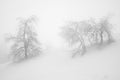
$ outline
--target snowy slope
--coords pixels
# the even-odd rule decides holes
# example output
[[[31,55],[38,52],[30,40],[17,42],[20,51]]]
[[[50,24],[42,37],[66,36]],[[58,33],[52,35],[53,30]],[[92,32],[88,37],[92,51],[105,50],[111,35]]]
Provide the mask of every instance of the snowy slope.
[[[69,53],[61,48],[58,48],[52,47],[48,50],[43,53],[45,54],[38,57],[31,60],[26,61],[22,63],[16,64],[10,64],[5,66],[0,69],[0,80],[120,80],[120,56],[119,52],[120,52],[119,46],[120,48],[120,43],[114,43],[104,49],[100,50],[96,50],[88,52],[87,52],[85,56],[81,57],[71,58]]]

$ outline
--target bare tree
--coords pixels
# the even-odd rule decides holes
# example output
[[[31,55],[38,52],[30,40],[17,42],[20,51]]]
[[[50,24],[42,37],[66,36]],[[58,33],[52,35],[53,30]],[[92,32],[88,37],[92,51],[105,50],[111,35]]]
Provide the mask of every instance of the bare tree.
[[[80,32],[80,29],[78,23],[74,22],[71,23],[64,27],[62,27],[62,37],[66,39],[66,41],[68,41],[72,47],[73,46],[77,43],[78,44],[79,44],[76,49],[73,50],[73,54],[72,57],[76,56],[76,54],[84,55],[83,54],[85,53],[86,49],[84,41],[82,34],[82,32]]]
[[[14,43],[11,48],[11,52],[10,56],[12,56],[13,60],[16,61],[20,61],[37,55],[41,52],[40,44],[38,40],[37,39],[37,35],[35,31],[34,30],[34,26],[33,24],[35,21],[36,20],[35,17],[31,17],[27,19],[21,19],[20,21],[19,30],[16,36],[9,37],[8,40],[10,40],[14,41]]]
[[[91,20],[84,21],[84,24],[83,21],[80,22],[84,25],[80,25],[81,27],[85,27],[83,29],[84,34],[87,38],[90,45],[90,46],[93,45],[98,44],[100,40],[98,36],[99,36],[99,29],[98,25],[95,21],[94,19],[89,19]],[[85,25],[86,24],[86,26],[82,26]]]
[[[107,43],[110,43],[114,41],[113,37],[112,36],[111,27],[112,29],[112,24],[109,23],[109,17],[104,17],[106,18],[101,19],[99,23],[100,30],[98,31],[100,31],[100,35],[101,39],[100,44],[103,44],[104,42],[104,37],[105,39],[104,34],[108,35],[107,36]]]
[[[112,24],[110,24],[108,20],[110,19],[107,17],[103,18],[98,22],[94,22],[96,21],[93,19],[91,19],[87,21],[81,21],[82,25],[79,26],[84,27],[83,29],[85,29],[83,31],[86,37],[88,37],[88,40],[92,47],[93,44],[94,45],[98,45],[98,46],[102,45],[106,43],[110,43],[114,41],[113,36],[112,38],[112,34],[111,27],[112,29]],[[107,40],[106,41],[103,39],[107,38]]]
[[[100,22],[96,22],[94,19],[79,21],[81,22],[72,22],[67,25],[63,27],[62,28],[62,34],[63,38],[65,38],[68,43],[72,45],[70,46],[75,46],[73,45],[78,44],[78,46],[73,50],[74,52],[73,51],[73,56],[75,56],[78,52],[81,56],[82,55],[85,53],[88,46],[88,42],[90,47],[98,45],[96,46],[100,46],[103,45],[107,42],[108,43],[112,41],[113,41],[113,40],[110,28],[111,26],[112,25],[108,22],[108,18],[103,18],[105,19],[101,19]],[[105,38],[104,34],[105,35],[106,33],[108,40],[106,41],[104,40]]]

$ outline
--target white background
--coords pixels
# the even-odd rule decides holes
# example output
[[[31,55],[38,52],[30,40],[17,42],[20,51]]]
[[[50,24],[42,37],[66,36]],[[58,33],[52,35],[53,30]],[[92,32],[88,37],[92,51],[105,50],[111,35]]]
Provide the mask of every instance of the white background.
[[[105,16],[112,16],[110,21],[113,25],[114,26],[113,30],[115,38],[119,41],[120,21],[120,1],[118,0],[0,0],[0,63],[4,62],[4,60],[7,54],[9,54],[9,48],[8,43],[4,41],[4,38],[8,36],[8,34],[15,34],[16,32],[17,27],[19,23],[16,19],[20,17],[24,18],[28,18],[33,15],[35,15],[38,17],[38,21],[36,27],[36,32],[37,32],[39,36],[38,37],[45,47],[47,47],[46,56],[42,57],[42,59],[34,61],[30,63],[26,64],[21,67],[16,67],[1,69],[2,70],[0,74],[0,80],[38,80],[71,80],[102,80],[120,80],[119,73],[120,73],[119,64],[120,63],[119,56],[119,45],[117,45],[117,48],[112,47],[106,51],[100,52],[98,52],[98,56],[95,55],[89,56],[83,59],[77,60],[67,59],[71,56],[67,56],[65,52],[60,50],[60,48],[62,48],[64,43],[62,38],[59,36],[60,28],[70,21],[78,21],[91,18],[91,17],[97,19],[101,18]],[[114,50],[116,54],[114,56]],[[104,55],[100,55],[101,52]],[[111,52],[110,56],[109,52]],[[27,67],[30,66],[29,68]]]

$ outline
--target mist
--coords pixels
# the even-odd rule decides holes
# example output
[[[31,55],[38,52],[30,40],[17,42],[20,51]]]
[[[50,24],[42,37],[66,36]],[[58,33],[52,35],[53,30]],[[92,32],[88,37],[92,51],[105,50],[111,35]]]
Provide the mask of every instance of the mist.
[[[50,69],[56,68],[56,71],[53,71],[54,73],[57,73],[57,70],[58,72],[64,72],[63,69],[67,69],[66,72],[67,73],[68,70],[68,74],[69,72],[72,71],[71,68],[79,68],[71,66],[71,63],[74,64],[77,66],[79,65],[77,62],[80,62],[78,60],[76,60],[77,62],[71,60],[69,61],[70,54],[63,52],[66,51],[66,44],[63,38],[60,36],[61,29],[60,28],[63,27],[65,24],[68,23],[69,21],[81,21],[81,20],[86,20],[91,18],[99,19],[105,17],[105,16],[111,16],[110,22],[113,25],[113,34],[115,39],[118,41],[120,40],[120,1],[119,0],[0,0],[0,63],[6,63],[8,60],[7,60],[7,56],[10,53],[10,43],[5,41],[5,38],[11,34],[13,35],[16,34],[18,28],[19,21],[17,20],[18,18],[28,18],[33,15],[37,16],[37,23],[35,27],[36,31],[38,35],[38,38],[42,44],[46,54],[45,55],[46,55],[45,59],[43,59],[44,58],[44,56],[42,57],[43,60],[42,60],[43,62],[41,63],[42,67],[41,68],[44,68],[44,71],[47,67],[44,68],[44,66],[50,66],[50,68],[48,68],[48,73],[51,73],[52,71]],[[62,71],[58,70],[60,67],[56,66],[57,64],[60,65],[60,64],[65,64],[65,68],[63,68],[64,66],[62,66]],[[89,63],[89,60],[93,61],[89,57],[88,62],[85,62],[85,64],[83,63],[83,65],[89,66],[87,65],[86,64]],[[69,75],[63,80],[70,79]],[[46,78],[43,77],[41,78],[42,80],[49,80]],[[71,80],[77,80],[77,78],[72,77]],[[56,80],[57,78],[53,78],[49,76],[50,79]],[[43,74],[41,73],[42,76],[43,74],[47,74],[47,71],[46,72],[43,71]],[[56,60],[61,63],[59,64],[57,62],[54,62],[54,60]],[[108,55],[108,52],[104,51],[102,53],[107,53],[106,55]],[[29,62],[27,66],[25,66],[25,70],[30,63]],[[13,70],[13,75],[16,69],[18,69],[18,68],[15,68],[15,70]],[[75,71],[73,70],[74,73],[76,73],[77,75],[76,69],[75,69]],[[100,58],[102,58],[103,56],[100,57],[99,59],[98,62],[100,61]],[[116,54],[119,53],[119,50],[116,52]],[[104,61],[107,58],[107,56],[104,58]],[[35,65],[40,62],[37,61]],[[6,73],[4,73],[8,75],[10,72]],[[87,58],[83,59],[83,62]],[[78,78],[79,80],[82,79],[82,78]],[[22,73],[22,72],[20,72],[21,69],[18,72]],[[100,80],[100,79],[97,78],[97,80]],[[50,56],[54,58],[50,58]],[[109,60],[111,59],[109,56]],[[89,69],[87,68],[89,71],[91,68]],[[8,80],[8,79],[4,79],[4,80]],[[60,60],[62,58],[63,60]],[[118,58],[116,59],[116,62]],[[49,60],[50,60],[50,63],[49,63]],[[93,65],[95,62],[93,62]],[[66,67],[66,64],[68,64]],[[56,66],[56,67],[53,67],[53,66]],[[81,69],[82,70],[84,66]],[[97,66],[97,69],[98,69],[98,66]],[[83,73],[84,73],[84,70],[83,70]],[[72,76],[73,74],[70,74]],[[63,74],[62,77],[64,77]],[[28,80],[30,80],[29,77]],[[85,80],[88,80],[87,78]],[[22,80],[25,80],[25,79],[22,79]],[[81,72],[82,75],[84,76]],[[72,61],[72,62],[70,62],[70,61]],[[34,63],[33,61],[32,63]],[[80,65],[82,65],[82,63]],[[117,65],[117,63],[115,65]],[[68,68],[70,66],[70,68]],[[36,73],[33,71],[34,73]],[[2,72],[0,74],[2,74]],[[85,73],[86,75],[87,73]],[[90,74],[89,72],[88,74]],[[62,80],[63,78],[61,78]],[[111,78],[110,80],[112,80]],[[117,80],[116,78],[115,80]],[[114,47],[112,48],[113,49]],[[97,52],[100,53],[100,52]],[[51,55],[50,55],[51,52]],[[64,62],[65,59],[65,62]],[[51,64],[54,64],[54,65]],[[102,65],[102,64],[99,64]],[[109,64],[112,65],[112,64]],[[112,67],[110,68],[111,69]],[[7,71],[7,70],[4,70]],[[34,70],[37,71],[37,70]],[[29,74],[32,75],[32,74]],[[19,76],[19,75],[16,75]],[[118,79],[119,80],[120,78]],[[105,68],[106,69],[106,67]],[[38,76],[36,75],[38,77]],[[2,80],[2,79],[0,78]],[[11,79],[12,80],[12,78]]]

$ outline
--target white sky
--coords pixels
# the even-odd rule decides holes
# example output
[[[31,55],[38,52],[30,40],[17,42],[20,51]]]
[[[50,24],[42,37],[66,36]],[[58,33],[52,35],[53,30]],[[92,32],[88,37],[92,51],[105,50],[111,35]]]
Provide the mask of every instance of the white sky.
[[[0,0],[0,37],[0,46],[3,46],[0,50],[5,50],[2,48],[6,48],[7,47],[2,45],[4,45],[3,42],[5,36],[4,35],[5,33],[9,33],[13,34],[14,33],[16,28],[17,28],[18,23],[16,20],[16,18],[21,17],[26,18],[32,15],[36,15],[39,19],[37,28],[37,32],[39,32],[39,35],[42,40],[43,43],[55,46],[60,46],[61,44],[61,38],[58,36],[59,30],[60,32],[59,27],[63,26],[67,21],[73,21],[77,20],[78,21],[83,19],[87,19],[91,17],[96,18],[100,18],[103,16],[109,15],[113,15],[112,22],[116,27],[116,30],[119,31],[120,11],[120,1],[118,0]]]
[[[62,39],[59,35],[60,30],[59,28],[64,25],[67,21],[77,21],[90,18],[91,17],[96,18],[100,18],[107,15],[113,15],[111,22],[115,27],[114,32],[116,33],[120,33],[120,21],[120,0],[0,0],[0,64],[2,61],[4,62],[5,53],[9,53],[8,48],[8,43],[4,43],[5,34],[8,33],[14,34],[16,30],[18,23],[18,21],[16,21],[16,18],[21,17],[26,18],[31,16],[32,15],[36,15],[39,19],[38,24],[36,28],[39,35],[39,39],[41,40],[43,44],[49,48],[46,52],[51,54],[43,58],[41,56],[41,60],[35,60],[38,62],[33,62],[32,66],[29,62],[26,67],[14,68],[16,67],[8,68],[11,69],[2,73],[1,71],[1,77],[3,77],[9,79],[20,79],[22,80],[27,78],[29,80],[33,78],[37,79],[39,76],[41,80],[44,77],[46,78],[44,79],[59,79],[63,80],[63,78],[67,80],[73,79],[74,80],[81,77],[80,74],[87,75],[91,77],[89,74],[93,73],[94,74],[99,73],[102,75],[109,73],[113,75],[109,75],[108,79],[112,77],[117,76],[116,79],[119,75],[119,64],[119,51],[117,51],[119,47],[119,46],[112,48],[107,49],[105,52],[99,51],[100,55],[98,56],[90,54],[94,57],[89,57],[89,56],[84,59],[78,60],[78,61],[74,59],[68,59],[69,55],[66,52],[58,50],[54,47],[62,47],[63,43],[62,44]],[[84,76],[82,76],[86,79],[88,77]],[[103,53],[107,53],[103,55],[100,54]],[[42,76],[41,78],[41,75],[47,75],[47,76]],[[108,54],[110,53],[115,53],[113,54]],[[28,71],[32,71],[31,73]],[[53,46],[52,51],[51,49]]]

